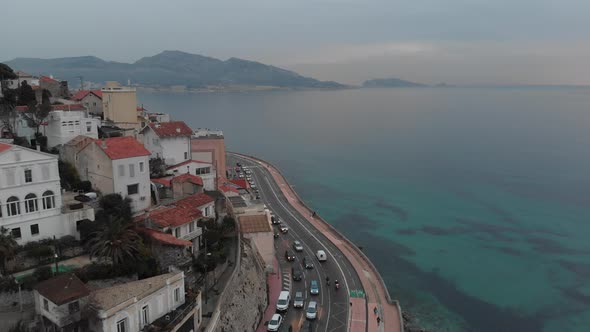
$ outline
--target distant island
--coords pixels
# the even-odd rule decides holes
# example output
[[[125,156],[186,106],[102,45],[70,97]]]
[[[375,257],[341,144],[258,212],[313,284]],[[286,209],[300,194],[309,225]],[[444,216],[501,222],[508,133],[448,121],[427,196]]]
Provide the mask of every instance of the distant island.
[[[408,81],[397,78],[380,78],[378,79],[373,79],[365,81],[362,85],[363,88],[370,88],[391,87],[428,87],[429,85]]]
[[[124,83],[130,81],[132,85],[155,89],[166,88],[181,90],[189,89],[202,90],[223,90],[227,88],[231,90],[266,89],[305,89],[309,88],[330,89],[348,88],[348,86],[332,81],[322,81],[300,75],[295,72],[257,62],[235,58],[231,58],[225,61],[210,57],[178,51],[166,51],[150,57],[145,57],[133,63],[106,61],[94,56],[68,57],[51,59],[29,58],[17,58],[5,63],[14,69],[41,75],[52,75],[61,80],[66,80],[71,83],[79,82],[81,76],[85,82],[102,83],[115,80]]]

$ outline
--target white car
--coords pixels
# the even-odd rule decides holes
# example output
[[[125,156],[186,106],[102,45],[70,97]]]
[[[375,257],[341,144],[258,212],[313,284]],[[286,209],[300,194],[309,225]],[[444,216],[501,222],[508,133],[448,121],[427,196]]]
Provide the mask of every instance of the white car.
[[[326,254],[324,250],[318,250],[316,253],[316,255],[317,259],[321,262],[325,262],[327,259],[327,258]]]
[[[267,327],[267,331],[279,331],[279,329],[282,323],[283,318],[282,317],[280,314],[274,314],[271,319],[268,323]]]
[[[306,318],[311,320],[317,318],[317,302],[315,301],[310,301],[306,310]]]

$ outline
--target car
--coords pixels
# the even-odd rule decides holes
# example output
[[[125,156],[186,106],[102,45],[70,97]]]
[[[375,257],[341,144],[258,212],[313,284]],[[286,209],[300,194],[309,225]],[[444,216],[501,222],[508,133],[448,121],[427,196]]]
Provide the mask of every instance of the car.
[[[295,295],[293,305],[294,308],[303,308],[304,304],[304,300],[303,293],[299,291],[295,293]]]
[[[290,297],[290,292],[288,291],[281,291],[278,298],[276,306],[276,310],[279,311],[287,311],[288,307],[289,307]]]
[[[273,314],[273,315],[268,323],[267,327],[267,331],[279,331],[280,326],[282,325],[283,319],[281,315],[279,314]]]
[[[307,256],[303,258],[302,263],[303,267],[306,269],[313,269],[314,267],[313,262]]]
[[[300,268],[296,267],[292,267],[292,274],[293,280],[297,281],[301,281],[303,278],[303,272]]]
[[[240,178],[244,178],[244,175],[243,174],[239,174],[238,177]]]
[[[312,320],[317,318],[317,302],[315,301],[310,301],[306,310],[306,318]]]
[[[252,189],[256,189],[257,188],[255,184],[252,184],[251,187]]]
[[[271,216],[271,222],[273,225],[277,225],[281,223],[281,222],[280,218],[276,217],[278,216],[272,215]]]
[[[303,251],[303,247],[300,241],[297,240],[293,242],[293,247],[296,252],[301,252]]]
[[[317,280],[312,280],[310,283],[310,294],[315,295],[319,294],[319,284]]]
[[[290,262],[295,260],[295,256],[293,252],[289,250],[286,250],[285,253],[285,259]]]
[[[316,256],[319,262],[324,262],[328,259],[327,258],[326,254],[324,250],[319,250],[316,252]]]
[[[282,233],[287,233],[288,231],[288,227],[284,225],[281,225],[280,228],[279,228]]]
[[[306,320],[300,330],[300,332],[313,332],[313,325],[312,321]]]
[[[237,162],[236,165],[237,167],[241,167],[242,166],[241,163]]]
[[[261,198],[260,195],[256,195],[255,198],[257,200],[259,200]]]

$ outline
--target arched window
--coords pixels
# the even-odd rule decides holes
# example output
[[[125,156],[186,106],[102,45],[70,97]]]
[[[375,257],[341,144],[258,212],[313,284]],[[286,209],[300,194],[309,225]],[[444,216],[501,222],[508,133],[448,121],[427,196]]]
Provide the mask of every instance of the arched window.
[[[43,205],[43,209],[50,209],[55,207],[55,197],[53,192],[49,190],[43,193],[43,197],[42,199]]]
[[[38,210],[37,196],[35,194],[31,193],[25,196],[25,207],[26,213],[29,213],[34,212]]]
[[[12,196],[7,199],[7,212],[8,216],[12,216],[21,214],[20,213],[20,203],[18,197]]]

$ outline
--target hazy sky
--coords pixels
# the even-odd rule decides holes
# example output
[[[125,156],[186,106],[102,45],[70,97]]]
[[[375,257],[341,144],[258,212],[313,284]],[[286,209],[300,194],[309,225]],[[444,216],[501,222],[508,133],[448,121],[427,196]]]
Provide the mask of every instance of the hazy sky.
[[[459,84],[484,83],[590,84],[590,0],[265,0],[172,0],[162,1],[110,0],[90,1],[0,0],[2,30],[0,60],[9,60],[15,57],[55,57],[93,55],[109,60],[129,62],[167,50],[179,50],[222,58],[240,57],[285,67],[316,78],[355,83],[374,77],[397,77],[429,83],[446,82]]]

